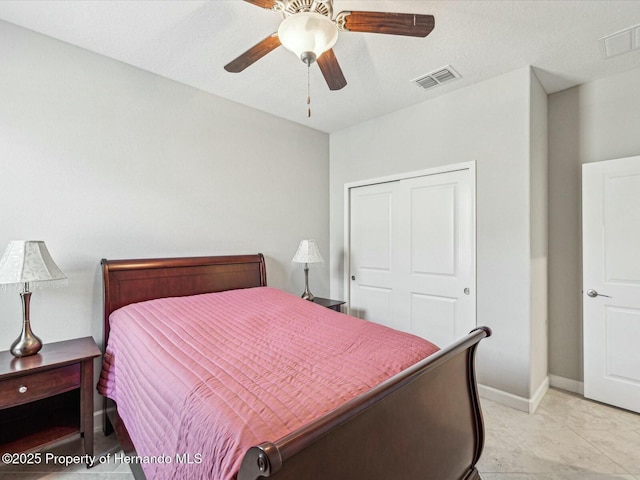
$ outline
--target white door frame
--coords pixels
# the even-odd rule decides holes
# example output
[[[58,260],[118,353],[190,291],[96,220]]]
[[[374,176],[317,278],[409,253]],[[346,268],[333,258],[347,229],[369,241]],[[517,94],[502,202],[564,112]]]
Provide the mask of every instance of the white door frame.
[[[351,282],[349,281],[351,260],[350,255],[350,224],[351,220],[350,215],[351,210],[350,197],[350,190],[354,188],[420,177],[453,172],[463,170],[469,170],[471,177],[471,196],[473,204],[471,209],[473,225],[472,234],[472,271],[473,285],[471,286],[476,292],[477,278],[477,266],[476,251],[477,245],[476,240],[477,236],[476,217],[476,161],[470,161],[461,163],[435,167],[423,170],[408,172],[381,177],[345,183],[344,188],[344,251],[343,268],[344,298],[346,299],[347,313],[351,315],[350,294],[350,290]],[[475,295],[476,305],[474,309],[474,315],[477,319],[477,295]]]

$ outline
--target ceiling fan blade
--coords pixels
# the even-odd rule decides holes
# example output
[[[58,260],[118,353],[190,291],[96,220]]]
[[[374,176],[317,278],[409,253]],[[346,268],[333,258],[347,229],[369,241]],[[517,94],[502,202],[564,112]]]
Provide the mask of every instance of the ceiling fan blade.
[[[318,65],[328,85],[330,90],[341,90],[347,83],[336,57],[332,49],[330,49],[323,53],[317,60]]]
[[[235,59],[223,67],[229,72],[239,73],[273,50],[281,45],[278,35],[274,33],[255,45]]]
[[[353,11],[351,12],[342,12],[336,17],[338,22],[343,22],[344,29],[350,31],[412,36],[419,37],[426,37],[433,29],[435,25],[434,15],[376,12]]]
[[[259,7],[267,9],[271,9],[273,8],[275,4],[275,0],[244,0],[245,2],[250,3]]]

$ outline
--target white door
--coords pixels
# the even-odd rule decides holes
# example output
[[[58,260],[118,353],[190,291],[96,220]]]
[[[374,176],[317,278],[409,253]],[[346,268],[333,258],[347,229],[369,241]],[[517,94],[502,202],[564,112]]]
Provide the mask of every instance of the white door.
[[[350,314],[424,337],[441,346],[447,345],[475,328],[475,214],[474,181],[470,168],[429,175],[422,175],[384,183],[350,188],[349,298]]]
[[[399,210],[398,198],[399,182],[394,181],[351,189],[350,194],[350,255],[352,267],[349,274],[351,279],[350,299],[348,303],[350,314],[360,318],[374,321],[399,330],[407,331],[409,327],[407,318],[401,318],[395,311],[399,302],[397,297],[399,293],[398,286],[400,277],[396,231],[398,230]]]
[[[586,397],[635,411],[640,413],[640,156],[622,159],[593,163],[583,165],[582,221],[583,225],[583,289],[584,389]]]

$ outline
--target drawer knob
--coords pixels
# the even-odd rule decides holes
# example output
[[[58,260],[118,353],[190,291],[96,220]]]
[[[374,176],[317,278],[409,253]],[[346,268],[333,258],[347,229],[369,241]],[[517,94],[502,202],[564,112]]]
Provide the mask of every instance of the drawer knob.
[[[22,385],[18,388],[18,392],[22,394],[26,393],[28,389],[27,386]]]

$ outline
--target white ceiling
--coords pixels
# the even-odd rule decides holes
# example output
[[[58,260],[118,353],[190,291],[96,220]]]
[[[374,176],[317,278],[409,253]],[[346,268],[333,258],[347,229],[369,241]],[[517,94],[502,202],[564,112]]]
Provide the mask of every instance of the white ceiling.
[[[417,38],[349,32],[341,33],[334,50],[348,83],[344,89],[330,93],[316,64],[311,67],[311,119],[306,116],[307,66],[281,46],[239,74],[225,72],[224,65],[276,30],[281,19],[279,15],[240,0],[144,1],[54,1],[20,1],[5,0],[0,2],[0,18],[7,21],[220,96],[325,132],[332,132],[531,64],[548,93],[640,66],[640,49],[605,60],[599,39],[640,23],[640,1],[500,0],[437,1],[423,0],[334,0],[334,13],[346,10],[364,10],[431,14],[435,16],[435,29],[427,38]],[[449,64],[461,74],[462,78],[426,91],[413,84],[411,80]]]

